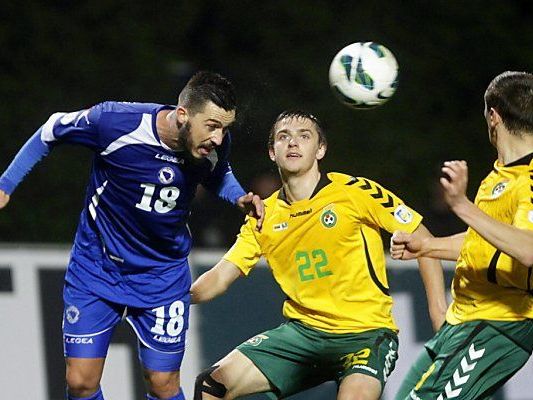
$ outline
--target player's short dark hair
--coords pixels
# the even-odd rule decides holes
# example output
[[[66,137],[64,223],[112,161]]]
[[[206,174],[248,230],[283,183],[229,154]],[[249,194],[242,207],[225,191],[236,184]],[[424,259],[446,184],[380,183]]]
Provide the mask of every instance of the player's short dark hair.
[[[487,110],[494,108],[501,117],[506,128],[512,133],[529,133],[533,134],[533,74],[524,72],[507,71],[495,77],[489,85],[485,93],[485,102]]]
[[[203,110],[207,102],[211,102],[227,111],[231,111],[236,109],[236,97],[234,88],[232,83],[226,78],[217,73],[206,71],[200,71],[191,77],[178,96],[178,104],[186,109],[193,115]]]
[[[317,131],[319,139],[319,145],[327,146],[327,139],[322,125],[318,118],[312,114],[308,112],[301,110],[287,110],[279,114],[272,125],[269,135],[268,142],[268,149],[272,148],[275,140],[276,126],[279,122],[285,119],[307,119],[313,122]]]

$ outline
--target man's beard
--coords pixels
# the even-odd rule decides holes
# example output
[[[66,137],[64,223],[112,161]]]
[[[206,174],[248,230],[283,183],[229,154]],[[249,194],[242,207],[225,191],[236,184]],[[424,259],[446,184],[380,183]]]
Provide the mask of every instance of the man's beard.
[[[193,163],[198,163],[203,161],[202,159],[198,159],[192,155],[193,145],[191,135],[191,125],[188,120],[185,124],[178,128],[177,142],[178,148],[184,151],[186,159]]]
[[[191,129],[191,125],[188,120],[185,124],[178,128],[177,141],[177,147],[186,151],[190,155],[192,148]]]

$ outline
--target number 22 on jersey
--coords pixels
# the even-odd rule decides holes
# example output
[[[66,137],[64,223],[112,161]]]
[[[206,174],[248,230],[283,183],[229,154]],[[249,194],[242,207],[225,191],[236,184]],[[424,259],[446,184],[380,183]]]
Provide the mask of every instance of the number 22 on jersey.
[[[328,265],[328,259],[324,250],[320,249],[315,249],[309,252],[305,251],[296,251],[296,265],[298,269],[299,277],[302,282],[309,281],[325,277],[333,274],[333,272],[326,268]]]

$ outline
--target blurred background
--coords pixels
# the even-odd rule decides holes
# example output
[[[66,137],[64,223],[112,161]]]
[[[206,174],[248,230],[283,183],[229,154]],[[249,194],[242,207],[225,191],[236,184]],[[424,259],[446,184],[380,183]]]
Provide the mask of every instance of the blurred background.
[[[442,160],[466,159],[470,166],[472,190],[491,168],[495,153],[487,141],[482,96],[487,85],[495,75],[507,69],[532,71],[533,61],[533,2],[529,0],[411,1],[376,0],[368,1],[222,1],[214,0],[135,2],[118,0],[70,1],[31,1],[2,3],[0,82],[2,140],[0,144],[0,170],[4,170],[23,143],[55,111],[74,111],[104,100],[146,101],[174,104],[179,90],[193,73],[201,69],[215,70],[231,78],[239,95],[238,125],[233,129],[233,148],[231,160],[237,176],[245,187],[268,195],[277,184],[273,166],[266,154],[266,137],[275,115],[287,108],[305,108],[320,117],[326,127],[330,145],[323,169],[369,177],[383,184],[427,217],[426,224],[438,234],[461,229],[442,204],[437,181]],[[91,161],[90,151],[77,148],[59,148],[36,168],[14,194],[8,209],[0,214],[0,241],[29,242],[71,242],[81,208]],[[354,41],[378,41],[393,51],[400,65],[400,84],[397,93],[387,104],[374,110],[354,111],[338,103],[328,86],[328,64],[339,49]],[[232,208],[200,191],[191,222],[197,246],[226,246],[231,244],[243,218]]]

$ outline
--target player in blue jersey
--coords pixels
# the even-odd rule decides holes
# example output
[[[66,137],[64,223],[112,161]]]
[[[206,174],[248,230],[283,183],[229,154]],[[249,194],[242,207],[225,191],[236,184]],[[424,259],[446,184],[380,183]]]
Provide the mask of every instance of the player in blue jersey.
[[[187,218],[197,185],[201,184],[221,198],[231,202],[262,223],[264,208],[259,197],[251,193],[245,193],[233,175],[228,160],[230,141],[228,128],[235,120],[236,101],[233,86],[226,78],[212,72],[200,72],[191,78],[179,95],[177,106],[141,103],[104,102],[82,111],[53,114],[24,145],[0,179],[0,209],[6,206],[13,191],[35,164],[57,145],[65,143],[77,144],[90,148],[95,154],[85,201],[65,278],[63,328],[68,399],[102,400],[103,396],[100,385],[105,359],[114,328],[124,316],[138,336],[140,358],[148,387],[147,399],[184,399],[180,386],[179,372],[183,356],[189,312],[191,279],[187,259],[191,246],[191,237],[187,225]]]

